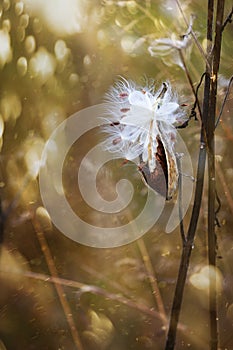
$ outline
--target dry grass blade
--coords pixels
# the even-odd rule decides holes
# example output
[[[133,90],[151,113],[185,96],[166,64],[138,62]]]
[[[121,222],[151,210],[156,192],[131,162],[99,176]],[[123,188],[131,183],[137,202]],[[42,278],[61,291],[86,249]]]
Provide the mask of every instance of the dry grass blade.
[[[150,257],[143,239],[139,239],[137,242],[147,273],[149,276],[149,281],[151,285],[152,293],[156,302],[162,320],[165,327],[167,328],[167,318],[162,298],[160,292],[155,274]]]
[[[71,332],[73,340],[75,345],[78,350],[84,350],[77,330],[75,324],[69,304],[67,300],[65,292],[62,285],[55,280],[54,283],[55,288],[57,292],[60,302],[64,311],[65,316]],[[50,273],[52,277],[58,279],[58,275],[57,270],[52,257],[50,250],[43,232],[41,229],[40,224],[35,220],[37,219],[33,219],[32,221],[40,246],[45,258]]]

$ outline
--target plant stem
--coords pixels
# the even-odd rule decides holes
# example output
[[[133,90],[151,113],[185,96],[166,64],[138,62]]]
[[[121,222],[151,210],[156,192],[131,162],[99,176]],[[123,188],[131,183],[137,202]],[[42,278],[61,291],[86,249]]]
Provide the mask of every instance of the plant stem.
[[[216,193],[215,182],[215,149],[214,138],[216,114],[217,86],[217,78],[219,67],[222,36],[222,28],[224,9],[224,4],[225,0],[218,0],[216,17],[215,40],[213,51],[212,75],[211,84],[210,103],[208,123],[206,125],[206,130],[208,146],[208,186],[209,184],[208,193],[208,256],[209,266],[213,266],[215,269],[216,263],[216,246],[215,223],[215,197]],[[209,277],[209,303],[210,325],[210,333],[211,337],[210,346],[211,350],[217,350],[218,346],[217,317],[217,302],[216,279],[215,273],[210,268]]]
[[[193,210],[188,232],[187,238],[185,242],[183,242],[183,247],[181,259],[175,291],[172,308],[170,321],[165,350],[170,350],[174,349],[177,329],[183,296],[184,289],[189,265],[189,262],[193,245],[194,238],[200,209],[203,189],[204,177],[205,164],[206,156],[206,150],[205,146],[202,142],[201,144],[199,153],[199,157],[197,173],[197,180]]]
[[[188,271],[190,258],[194,240],[201,204],[203,190],[206,155],[206,125],[208,124],[210,95],[211,79],[210,65],[208,60],[206,65],[206,69],[204,93],[201,134],[200,139],[200,145],[197,175],[197,182],[195,192],[194,205],[186,239],[183,243],[183,247],[177,281],[175,291],[172,308],[170,321],[165,350],[173,350],[175,346],[176,335],[179,318],[183,297],[184,289]],[[209,44],[207,49],[208,59],[210,58],[210,53],[212,49],[212,38],[213,16],[214,4],[213,0],[208,0],[208,7],[207,30],[207,40]]]

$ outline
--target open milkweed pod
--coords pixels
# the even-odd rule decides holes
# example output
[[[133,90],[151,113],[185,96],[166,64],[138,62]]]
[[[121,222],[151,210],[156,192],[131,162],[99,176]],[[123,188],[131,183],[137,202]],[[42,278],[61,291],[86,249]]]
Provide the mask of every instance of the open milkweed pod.
[[[138,157],[140,159],[139,168],[147,185],[168,199],[172,198],[178,186],[178,170],[174,148],[177,132],[176,127],[180,125],[187,119],[183,110],[177,102],[177,96],[173,93],[169,82],[164,82],[158,91],[155,91],[154,84],[146,87],[138,87],[133,83],[123,79],[110,90],[107,96],[109,126],[105,127],[105,131],[108,135],[104,144],[106,150],[110,152],[116,153],[121,157],[130,160],[132,160]]]

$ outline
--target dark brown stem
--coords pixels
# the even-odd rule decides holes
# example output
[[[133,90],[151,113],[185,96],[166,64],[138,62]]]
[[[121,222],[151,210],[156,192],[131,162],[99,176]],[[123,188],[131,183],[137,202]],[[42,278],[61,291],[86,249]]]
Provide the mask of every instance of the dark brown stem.
[[[211,83],[210,103],[208,123],[206,125],[206,130],[208,146],[208,182],[209,186],[208,191],[208,254],[209,266],[216,267],[216,246],[215,223],[215,201],[216,197],[215,174],[215,151],[214,138],[216,114],[217,86],[217,80],[220,58],[222,35],[222,27],[224,11],[224,6],[225,0],[218,0],[217,7],[216,18],[215,39],[213,51],[213,67]],[[210,328],[211,338],[210,345],[211,350],[217,350],[218,346],[217,317],[217,302],[216,281],[215,274],[210,268],[209,278],[210,282],[209,287],[209,302],[210,324]]]
[[[210,94],[211,78],[209,60],[206,66],[205,82],[202,119],[202,125],[200,141],[200,147],[197,174],[197,180],[195,192],[194,204],[185,244],[184,242],[178,275],[172,307],[171,315],[165,350],[173,350],[175,346],[176,335],[184,290],[189,264],[191,254],[198,220],[201,204],[203,190],[206,155],[206,126],[208,123]],[[214,4],[213,0],[209,0],[208,5],[207,34],[207,39],[209,43],[207,51],[209,59],[212,48],[212,38],[213,16]]]
[[[183,244],[183,248],[176,286],[173,302],[170,321],[165,350],[170,350],[174,349],[177,329],[182,302],[184,289],[185,284],[189,265],[189,262],[193,245],[196,228],[199,214],[203,189],[204,177],[205,164],[206,156],[206,150],[205,145],[201,143],[199,154],[196,189],[195,194],[194,205],[191,219],[186,240]]]

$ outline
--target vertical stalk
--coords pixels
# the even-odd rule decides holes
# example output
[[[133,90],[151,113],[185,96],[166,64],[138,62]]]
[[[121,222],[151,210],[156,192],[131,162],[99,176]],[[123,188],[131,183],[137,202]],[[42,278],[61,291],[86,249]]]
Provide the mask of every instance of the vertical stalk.
[[[208,45],[207,52],[208,56],[207,57],[208,61],[206,65],[205,85],[204,90],[203,112],[202,115],[202,124],[200,140],[200,146],[198,163],[197,174],[197,180],[195,192],[194,205],[186,239],[183,243],[183,247],[179,270],[177,280],[173,302],[169,327],[167,336],[167,340],[165,350],[173,350],[175,346],[176,335],[179,318],[183,297],[184,289],[188,271],[190,258],[194,240],[201,204],[203,190],[206,155],[206,126],[208,122],[210,102],[210,90],[211,84],[210,59],[212,47],[213,20],[214,4],[214,0],[208,0],[208,7],[207,30],[207,39]]]
[[[210,102],[208,123],[206,125],[206,131],[208,147],[208,220],[208,256],[209,266],[216,267],[216,246],[215,223],[215,196],[216,192],[215,185],[215,150],[214,137],[216,114],[217,86],[217,79],[219,67],[222,35],[222,29],[224,9],[224,4],[225,0],[218,0],[216,17],[215,38],[212,61],[211,91],[210,96]],[[210,346],[211,350],[217,350],[218,346],[217,316],[217,302],[216,279],[216,275],[210,267],[209,278],[209,304],[210,326],[210,337],[211,335]]]
[[[171,314],[169,327],[167,336],[167,340],[165,350],[173,350],[175,346],[176,335],[179,318],[183,297],[184,290],[190,258],[194,240],[197,224],[201,203],[203,188],[204,179],[204,175],[206,156],[206,151],[205,144],[201,143],[200,147],[198,165],[197,174],[197,178],[194,203],[192,215],[188,231],[187,239],[183,242],[183,246],[182,253],[176,286],[174,296]]]

